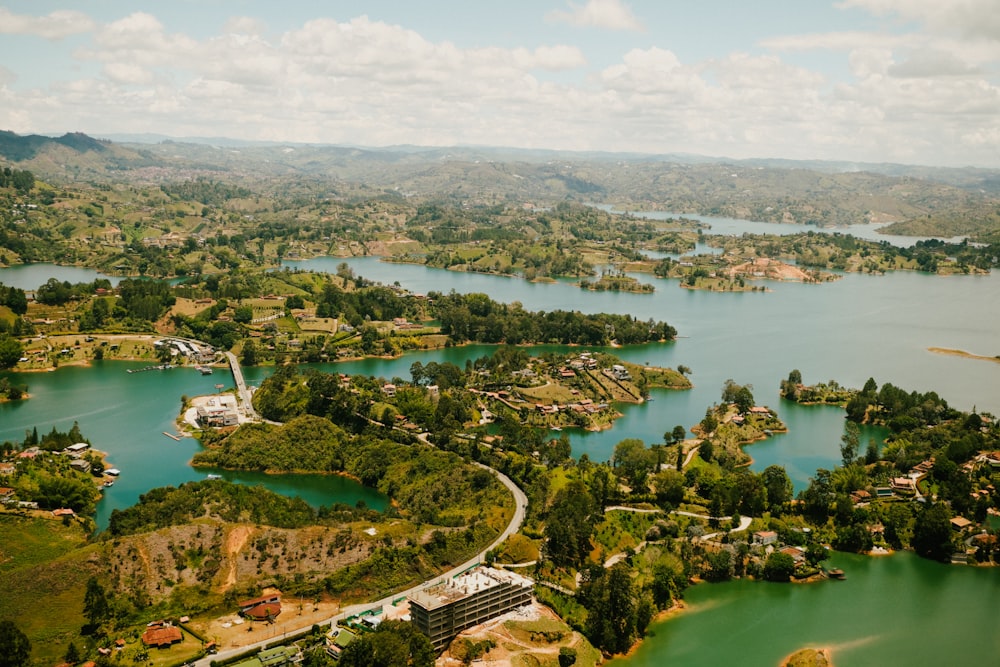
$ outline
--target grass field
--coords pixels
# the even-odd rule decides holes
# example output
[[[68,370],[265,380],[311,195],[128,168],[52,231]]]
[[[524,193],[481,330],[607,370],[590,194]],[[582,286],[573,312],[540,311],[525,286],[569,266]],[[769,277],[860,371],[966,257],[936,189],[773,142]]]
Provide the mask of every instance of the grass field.
[[[83,654],[87,651],[79,635],[84,622],[83,603],[87,580],[97,570],[92,561],[98,557],[97,547],[86,546],[86,537],[79,525],[64,526],[62,522],[46,519],[21,517],[5,513],[0,515],[0,586],[5,592],[5,601],[0,617],[13,620],[28,637],[32,646],[32,665],[51,665],[60,663],[70,642],[74,642]]]

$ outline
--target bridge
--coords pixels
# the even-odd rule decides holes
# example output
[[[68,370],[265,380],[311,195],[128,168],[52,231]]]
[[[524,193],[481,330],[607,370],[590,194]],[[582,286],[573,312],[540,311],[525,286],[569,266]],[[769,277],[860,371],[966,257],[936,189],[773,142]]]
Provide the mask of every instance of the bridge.
[[[252,403],[252,396],[247,386],[242,370],[235,354],[228,351],[224,353],[229,362],[236,386],[241,411],[247,420],[252,421],[260,421],[260,417],[256,412]]]

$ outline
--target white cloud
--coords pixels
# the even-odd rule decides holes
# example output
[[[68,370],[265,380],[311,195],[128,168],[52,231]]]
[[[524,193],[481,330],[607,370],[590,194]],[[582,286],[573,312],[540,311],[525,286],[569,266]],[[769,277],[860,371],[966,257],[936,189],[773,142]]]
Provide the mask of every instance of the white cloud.
[[[819,50],[848,51],[876,46],[887,48],[910,47],[924,41],[909,35],[898,35],[857,31],[843,31],[841,32],[815,33],[781,36],[764,39],[759,42],[760,46],[778,51],[804,51]]]
[[[147,84],[152,82],[153,76],[150,71],[135,64],[125,63],[107,63],[103,69],[104,73],[114,82],[124,84]]]
[[[42,17],[15,14],[0,6],[0,34],[11,34],[32,35],[51,40],[57,40],[72,35],[91,31],[95,26],[94,22],[84,13],[71,10],[59,10]]]
[[[978,68],[971,66],[953,54],[931,49],[914,51],[908,59],[900,63],[895,63],[886,70],[890,76],[905,78],[947,77],[981,75],[982,71]]]
[[[836,6],[847,9],[860,8],[881,16],[894,15],[906,20],[919,21],[934,31],[941,31],[966,37],[1000,41],[1000,8],[995,0],[844,0]]]
[[[324,17],[306,21],[283,33],[271,35],[248,19],[234,18],[216,35],[199,39],[168,31],[155,15],[139,12],[94,29],[92,40],[74,52],[79,68],[92,76],[26,89],[23,69],[17,86],[1,86],[7,75],[0,69],[0,127],[22,132],[78,129],[94,133],[155,131],[169,134],[374,145],[409,143],[429,145],[478,144],[549,148],[699,153],[712,155],[997,164],[1000,128],[1000,89],[983,74],[996,67],[996,44],[924,33],[846,32],[769,39],[766,53],[723,53],[713,58],[691,62],[673,50],[657,47],[630,49],[613,64],[589,68],[583,51],[570,43],[508,48],[488,44],[468,49],[447,41],[432,41],[416,31],[363,16],[342,22]],[[796,53],[807,48],[822,48],[841,55],[849,70],[839,82],[796,63]]]
[[[555,22],[563,22],[578,26],[602,28],[612,30],[644,31],[645,29],[641,22],[635,17],[630,8],[619,0],[590,0],[583,6],[568,1],[569,11],[555,10],[550,12],[545,16],[549,20]]]

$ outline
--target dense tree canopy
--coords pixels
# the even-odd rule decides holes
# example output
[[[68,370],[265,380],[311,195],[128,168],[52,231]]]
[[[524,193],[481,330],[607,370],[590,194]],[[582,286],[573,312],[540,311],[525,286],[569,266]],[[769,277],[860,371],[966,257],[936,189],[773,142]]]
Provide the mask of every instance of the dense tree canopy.
[[[545,553],[552,562],[559,566],[580,566],[589,555],[591,547],[590,540],[593,530],[595,505],[591,496],[585,485],[578,480],[573,480],[557,494],[547,516],[545,528]]]
[[[339,665],[346,667],[432,667],[436,656],[429,639],[417,629],[413,623],[389,620],[381,623],[374,632],[361,634],[345,648],[339,660]]]
[[[0,620],[0,667],[23,667],[29,663],[31,652],[31,645],[28,638],[12,620]]]
[[[6,333],[0,333],[0,370],[12,368],[17,364],[23,353],[23,347],[17,339]]]

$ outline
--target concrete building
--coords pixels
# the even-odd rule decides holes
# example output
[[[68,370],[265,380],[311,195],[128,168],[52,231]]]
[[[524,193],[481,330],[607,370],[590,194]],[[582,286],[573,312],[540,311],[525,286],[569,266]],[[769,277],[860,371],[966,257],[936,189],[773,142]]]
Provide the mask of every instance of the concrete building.
[[[461,631],[531,603],[534,583],[531,579],[507,571],[479,567],[466,573],[433,587],[417,593],[410,597],[410,609],[412,620],[420,631],[429,637],[436,651],[441,651]]]
[[[199,423],[204,426],[217,427],[233,426],[239,424],[237,401],[235,396],[227,394],[214,397],[210,399],[203,405],[197,408],[197,418]]]

